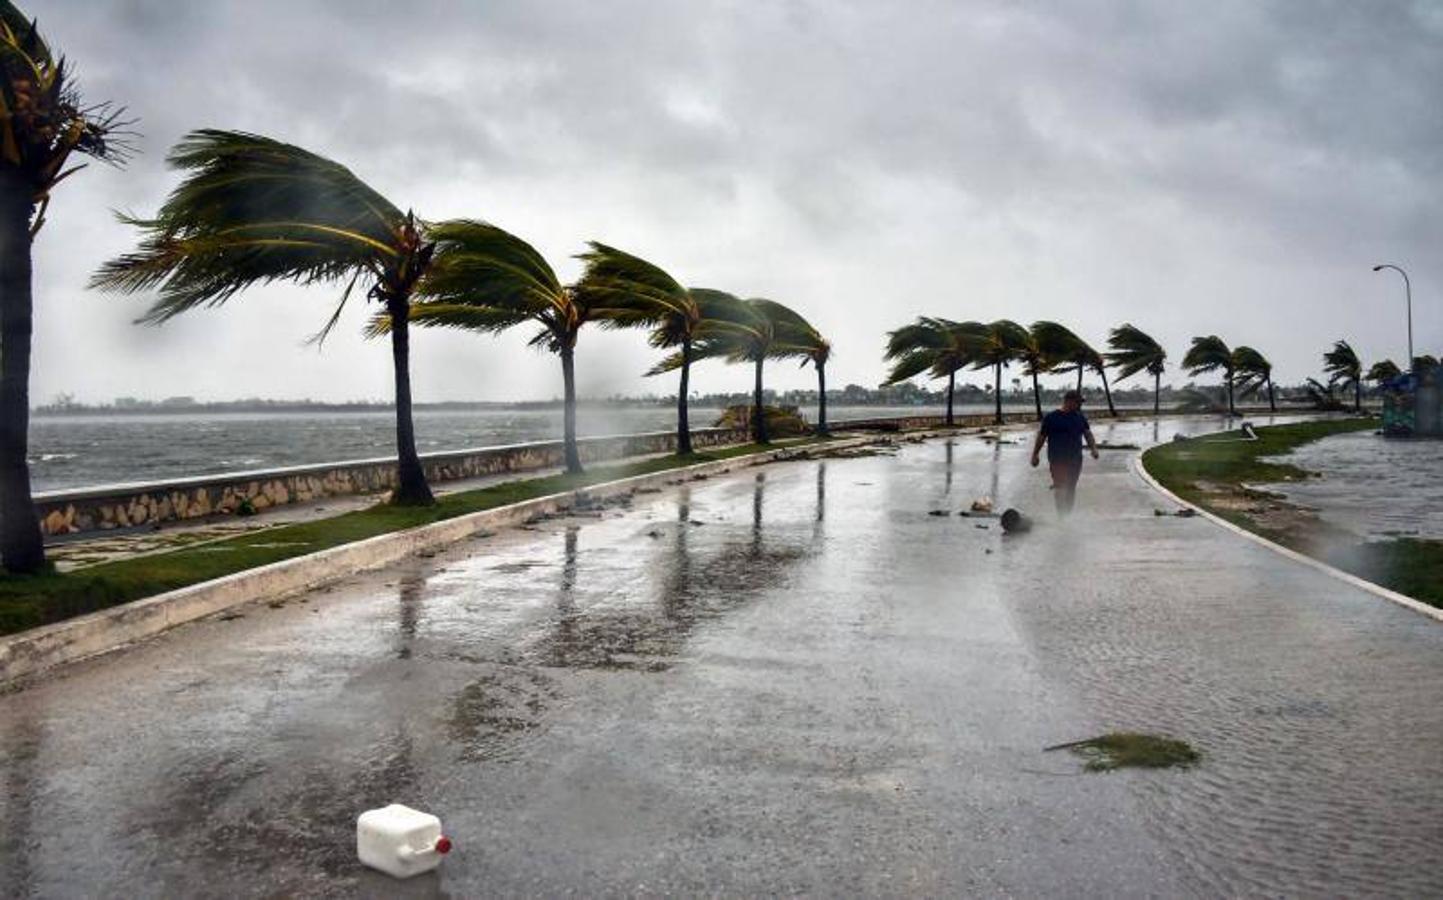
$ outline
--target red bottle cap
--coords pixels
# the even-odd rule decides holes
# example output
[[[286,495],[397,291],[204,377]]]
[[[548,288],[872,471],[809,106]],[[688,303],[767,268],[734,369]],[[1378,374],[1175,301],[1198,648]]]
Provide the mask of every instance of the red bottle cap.
[[[437,840],[434,846],[436,852],[443,855],[449,853],[452,848],[452,842],[449,837],[441,836]]]

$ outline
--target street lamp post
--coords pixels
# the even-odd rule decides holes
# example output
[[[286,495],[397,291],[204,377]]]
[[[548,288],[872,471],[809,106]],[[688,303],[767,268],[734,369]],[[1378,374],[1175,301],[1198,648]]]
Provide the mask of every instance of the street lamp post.
[[[1411,306],[1411,286],[1407,273],[1399,266],[1392,264],[1381,264],[1373,266],[1373,271],[1378,272],[1385,268],[1395,270],[1404,278],[1407,303],[1408,345],[1408,367],[1406,371],[1412,372],[1413,368],[1414,354]]]

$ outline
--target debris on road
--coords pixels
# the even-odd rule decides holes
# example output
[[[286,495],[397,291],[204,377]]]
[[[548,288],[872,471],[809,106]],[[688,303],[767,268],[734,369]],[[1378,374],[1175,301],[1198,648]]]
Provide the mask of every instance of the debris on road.
[[[991,513],[993,510],[993,501],[991,497],[983,496],[973,501],[970,507],[970,512],[983,513]]]
[[[1020,533],[1025,533],[1031,530],[1034,522],[1014,508],[1009,508],[1001,515],[1001,525],[1004,532],[1009,534]]]
[[[436,868],[452,847],[452,841],[443,834],[440,821],[437,817],[399,804],[363,812],[357,819],[357,852],[361,863],[398,878],[407,878]]]
[[[1113,732],[1093,738],[1045,747],[1044,752],[1068,750],[1084,758],[1086,771],[1097,772],[1129,767],[1138,768],[1189,768],[1201,760],[1201,754],[1184,741],[1157,735],[1129,732]]]
[[[1160,509],[1154,508],[1154,517],[1168,517],[1191,518],[1197,515],[1196,510],[1189,508],[1183,508],[1170,512]]]

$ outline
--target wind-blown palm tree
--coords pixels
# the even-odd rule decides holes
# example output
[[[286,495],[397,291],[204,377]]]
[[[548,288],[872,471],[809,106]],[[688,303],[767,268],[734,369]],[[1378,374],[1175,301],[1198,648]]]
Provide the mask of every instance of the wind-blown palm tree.
[[[1388,382],[1402,374],[1397,365],[1389,359],[1385,359],[1372,364],[1365,376],[1365,380],[1371,381],[1378,385]]]
[[[1035,328],[1025,330],[1026,338],[1019,349],[1016,357],[1023,365],[1023,374],[1031,378],[1034,397],[1034,402],[1037,419],[1041,420],[1043,416],[1040,394],[1039,376],[1051,370],[1051,362]]]
[[[650,327],[649,343],[654,347],[676,351],[679,355],[680,382],[678,392],[677,454],[686,456],[693,452],[690,432],[688,407],[690,376],[694,342],[711,334],[738,327],[738,304],[718,300],[717,292],[687,289],[663,269],[637,256],[597,242],[590,242],[590,251],[579,256],[586,264],[585,282],[589,295],[605,302],[609,311],[601,323],[604,327]],[[742,315],[741,322],[750,317]]]
[[[1236,415],[1234,396],[1235,363],[1232,352],[1226,343],[1215,334],[1204,337],[1194,337],[1182,364],[1192,376],[1215,371],[1222,371],[1224,375],[1229,414]]]
[[[29,380],[33,326],[32,243],[45,222],[52,190],[84,165],[68,165],[76,154],[120,165],[131,151],[122,111],[104,105],[86,106],[63,58],[54,54],[33,23],[8,0],[0,0],[0,562],[10,573],[37,573],[45,561],[42,537],[31,496],[28,462]]]
[[[416,287],[417,301],[409,308],[409,322],[424,327],[445,327],[492,334],[529,322],[542,326],[529,343],[559,355],[563,378],[563,454],[568,473],[583,472],[576,435],[576,390],[574,356],[581,326],[620,313],[608,306],[612,297],[604,291],[589,291],[584,279],[573,286],[564,286],[543,256],[528,242],[496,226],[479,220],[457,219],[434,224],[428,232],[436,247],[435,261]],[[398,322],[393,315],[381,314],[372,321],[371,334],[394,332]]]
[[[1354,389],[1356,411],[1361,411],[1361,391],[1363,372],[1360,359],[1347,341],[1341,340],[1334,343],[1333,348],[1324,354],[1324,372],[1328,374],[1330,385],[1340,385],[1345,388],[1350,386]]]
[[[1059,323],[1041,320],[1032,326],[1032,332],[1043,354],[1050,362],[1050,370],[1056,371],[1069,365],[1075,368],[1077,373],[1077,388],[1081,392],[1083,375],[1086,369],[1094,369],[1102,379],[1106,401],[1111,415],[1117,416],[1110,391],[1110,386],[1106,373],[1106,359],[1088,343],[1069,329]]]
[[[693,347],[694,359],[724,359],[732,363],[750,362],[754,368],[753,437],[758,444],[770,444],[764,404],[763,368],[766,359],[795,358],[806,354],[793,340],[812,328],[805,319],[783,304],[763,298],[739,299],[722,291],[706,290],[703,296],[720,311],[729,310],[734,312],[722,312],[728,324],[699,339]],[[674,354],[655,366],[651,373],[671,371],[681,366],[680,354]],[[694,293],[702,293],[704,289],[694,289]]]
[[[1003,424],[1001,381],[1002,371],[1010,362],[1018,360],[1031,342],[1031,336],[1028,330],[1014,321],[1004,319],[992,322],[974,330],[972,357],[972,369],[991,367],[994,371],[995,424]]]
[[[435,247],[412,212],[403,212],[341,165],[296,146],[262,136],[232,131],[203,130],[190,133],[171,151],[169,164],[188,173],[153,219],[124,219],[144,232],[139,249],[106,263],[93,279],[94,286],[131,293],[158,289],[159,298],[141,321],[158,324],[196,308],[223,304],[247,287],[281,280],[300,284],[347,281],[338,309],[316,339],[330,332],[357,284],[399,324],[390,334],[395,387],[398,483],[392,499],[398,504],[430,504],[433,500],[416,449],[412,417],[408,315],[416,285],[431,265]]]
[[[1154,416],[1160,414],[1160,376],[1165,371],[1166,351],[1150,336],[1132,324],[1128,323],[1113,329],[1109,336],[1109,350],[1107,357],[1108,363],[1118,370],[1117,381],[1121,381],[1141,371],[1146,371],[1154,377]]]
[[[1238,387],[1242,396],[1246,398],[1265,386],[1271,411],[1277,411],[1271,374],[1272,365],[1260,352],[1250,346],[1239,346],[1233,350],[1234,368],[1239,378]]]
[[[832,343],[809,324],[805,329],[795,334],[789,333],[785,336],[786,343],[795,349],[795,354],[801,358],[803,368],[809,364],[815,368],[818,378],[818,419],[815,433],[824,436],[830,433],[827,419],[826,368],[832,353]]]
[[[883,384],[889,385],[899,383],[927,371],[932,378],[948,378],[945,424],[950,427],[954,425],[954,403],[956,371],[972,364],[980,322],[961,323],[934,317],[919,317],[915,322],[889,333],[885,359],[894,364]]]

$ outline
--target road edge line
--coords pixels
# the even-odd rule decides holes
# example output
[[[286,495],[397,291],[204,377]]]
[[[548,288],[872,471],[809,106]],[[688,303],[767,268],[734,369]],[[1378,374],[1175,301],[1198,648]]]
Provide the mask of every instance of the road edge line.
[[[1407,595],[1382,586],[1273,541],[1221,517],[1196,504],[1183,499],[1164,486],[1147,471],[1142,459],[1146,449],[1135,454],[1132,468],[1149,486],[1169,500],[1192,511],[1226,530],[1245,538],[1293,561],[1298,562],[1357,588],[1437,621],[1443,623],[1443,608],[1435,607]]]

